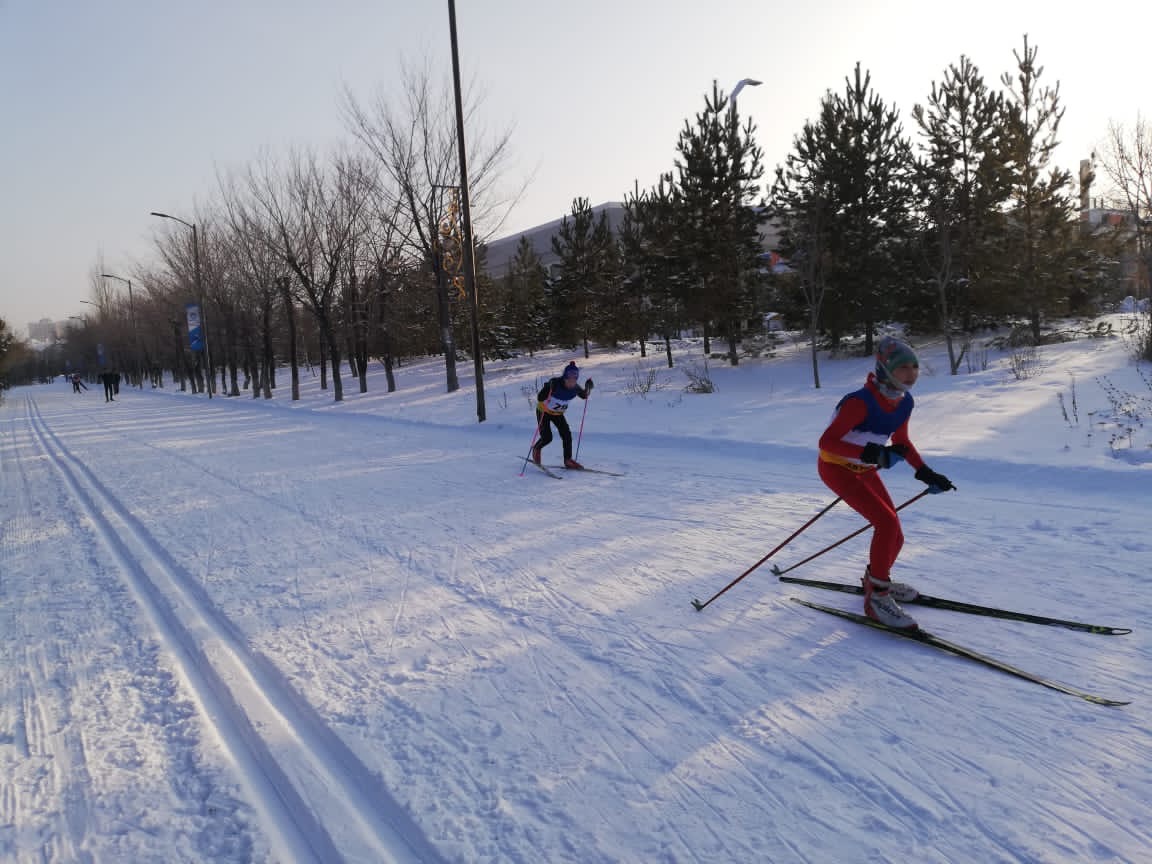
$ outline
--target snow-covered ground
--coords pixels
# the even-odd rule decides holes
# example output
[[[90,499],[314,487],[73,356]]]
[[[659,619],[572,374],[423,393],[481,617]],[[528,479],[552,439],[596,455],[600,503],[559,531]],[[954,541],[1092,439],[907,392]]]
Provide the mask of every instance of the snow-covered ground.
[[[855,610],[860,598],[778,583],[768,564],[790,565],[859,528],[862,520],[841,504],[701,613],[689,601],[712,596],[834,499],[815,474],[815,443],[837,399],[864,380],[867,359],[823,360],[816,390],[805,348],[785,344],[776,358],[710,365],[715,394],[684,393],[686,353],[675,370],[633,354],[543,355],[487,365],[487,423],[477,424],[468,362],[460,365],[463,390],[445,395],[441,360],[404,365],[391,395],[375,367],[368,395],[345,378],[346,403],[335,405],[307,370],[301,403],[291,404],[285,374],[271,402],[123,388],[115,404],[62,383],[8,391],[0,424],[0,860],[19,862],[525,862],[1140,862],[1152,860],[1152,622],[1149,513],[1152,502],[1152,386],[1123,339],[1087,339],[1043,348],[1035,358],[981,352],[975,371],[949,377],[940,345],[923,346],[912,440],[959,491],[922,498],[903,512],[907,544],[894,574],[935,595],[1134,629],[1129,636],[1104,636],[910,606],[924,628],[1025,669],[1132,704],[1102,707],[790,602],[792,595]],[[519,473],[534,429],[528,394],[573,358],[598,384],[590,401],[573,403],[583,463],[627,475]],[[852,582],[863,569],[867,533],[800,568],[793,575]],[[902,465],[884,475],[898,502],[924,489]],[[1011,360],[1029,360],[1028,378],[1011,374]]]

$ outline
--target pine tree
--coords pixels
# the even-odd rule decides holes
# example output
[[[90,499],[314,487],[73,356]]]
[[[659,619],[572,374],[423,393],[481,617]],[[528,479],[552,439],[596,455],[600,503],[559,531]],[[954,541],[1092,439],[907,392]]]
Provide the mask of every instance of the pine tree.
[[[677,297],[684,267],[677,216],[677,196],[671,173],[662,175],[656,187],[625,198],[625,213],[619,232],[623,269],[637,308],[636,325],[642,356],[646,353],[644,340],[650,333],[659,333],[664,340],[668,366],[672,368],[671,335],[678,330],[680,315]]]
[[[545,310],[547,275],[539,257],[526,237],[522,236],[507,275],[504,279],[505,302],[501,319],[509,334],[509,340],[512,344],[522,346],[532,354],[547,343],[547,322]]]
[[[768,213],[783,226],[784,252],[796,257],[811,319],[814,373],[819,387],[815,358],[817,318],[835,346],[846,332],[859,326],[865,332],[867,352],[872,350],[873,323],[914,304],[915,298],[907,296],[906,250],[914,201],[911,181],[912,157],[895,109],[887,107],[871,88],[870,77],[857,65],[842,94],[826,93],[817,121],[806,123],[784,165],[778,168]]]
[[[596,302],[601,296],[603,287],[609,277],[610,250],[613,243],[605,212],[596,217],[586,197],[573,200],[571,219],[564,217],[557,235],[552,238],[552,250],[560,259],[561,274],[553,283],[549,292],[550,322],[553,338],[562,345],[574,346],[579,342],[583,344],[585,358],[589,355],[588,341]]]
[[[827,287],[827,270],[832,197],[826,174],[825,156],[829,149],[823,125],[806,122],[801,133],[794,138],[793,151],[786,156],[785,164],[776,168],[776,180],[770,192],[768,215],[780,228],[780,250],[793,266],[795,272],[782,278],[786,288],[796,284],[803,303],[809,337],[814,386],[820,388],[818,353],[820,325]]]
[[[1039,86],[1044,69],[1036,63],[1038,49],[1030,46],[1025,35],[1023,53],[1015,52],[1018,76],[1007,73],[1001,78],[1008,91],[1008,151],[1010,158],[1010,212],[1007,224],[1008,252],[1006,260],[1012,263],[1016,279],[1016,288],[1009,296],[1016,301],[1016,310],[1027,316],[1034,343],[1040,342],[1042,316],[1053,308],[1067,263],[1063,253],[1069,246],[1074,226],[1070,192],[1071,174],[1067,170],[1049,167],[1058,142],[1057,135],[1064,110],[1060,105],[1058,82],[1053,88]]]
[[[963,55],[957,63],[945,70],[943,82],[933,84],[927,105],[916,104],[912,112],[922,134],[921,157],[916,166],[916,180],[921,197],[922,219],[920,246],[929,265],[939,301],[939,322],[946,339],[951,374],[956,374],[966,349],[955,350],[952,334],[955,326],[970,330],[982,290],[997,284],[991,271],[1000,259],[999,240],[1003,230],[1002,206],[1008,195],[1004,147],[1006,113],[1002,94],[989,90],[975,65]]]
[[[866,352],[871,354],[874,323],[894,315],[901,304],[910,305],[899,295],[909,281],[901,267],[904,248],[909,234],[912,203],[910,143],[904,136],[897,109],[886,106],[871,86],[870,75],[857,65],[842,94],[830,94],[821,113],[822,139],[829,149],[822,155],[828,194],[828,279],[833,301],[842,314],[825,319],[833,327],[863,326]]]
[[[677,169],[683,245],[695,262],[693,289],[684,295],[686,312],[706,327],[716,322],[729,342],[729,361],[733,366],[738,364],[737,347],[743,322],[752,312],[756,293],[747,274],[755,272],[759,251],[760,185],[763,174],[761,149],[753,142],[755,127],[750,121],[741,129],[736,111],[714,82],[711,97],[706,97],[704,110],[696,115],[695,128],[686,121],[677,145]]]

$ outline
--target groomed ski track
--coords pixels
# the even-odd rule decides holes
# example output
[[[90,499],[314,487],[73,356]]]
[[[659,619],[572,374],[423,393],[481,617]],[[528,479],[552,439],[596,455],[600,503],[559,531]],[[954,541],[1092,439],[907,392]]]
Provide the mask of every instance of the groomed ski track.
[[[1019,468],[1008,483],[968,476],[961,496],[933,496],[907,512],[908,568],[932,576],[924,587],[943,594],[964,578],[968,597],[1050,613],[1110,611],[1135,629],[1121,641],[924,609],[923,626],[1057,678],[1082,681],[1133,697],[1133,705],[1110,712],[798,607],[765,566],[700,614],[684,601],[720,588],[830,500],[814,473],[811,446],[697,438],[633,434],[592,427],[590,455],[629,478],[587,477],[564,483],[518,474],[510,459],[531,433],[519,411],[467,427],[354,413],[354,405],[300,405],[129,392],[108,406],[37,388],[10,393],[0,428],[9,488],[31,503],[11,525],[14,556],[49,530],[74,571],[44,584],[115,613],[129,681],[158,680],[135,715],[113,714],[117,689],[98,691],[110,716],[127,716],[132,738],[168,735],[167,751],[127,758],[92,699],[67,700],[111,663],[68,646],[76,620],[46,622],[60,639],[34,642],[36,621],[0,601],[0,623],[24,627],[30,649],[5,648],[23,682],[20,712],[0,706],[0,768],[25,766],[0,782],[0,849],[30,861],[227,862],[441,860],[471,864],[767,861],[802,864],[862,858],[956,862],[961,848],[987,861],[1137,860],[1152,844],[1144,815],[1152,787],[1146,766],[1150,613],[1127,592],[1145,515],[1103,495],[1073,498],[1041,484],[1065,478]],[[777,558],[785,566],[858,526],[857,516],[839,506]],[[191,838],[178,855],[138,854],[163,833],[136,812],[146,802]],[[851,580],[867,544],[863,537],[805,569],[814,576]],[[25,573],[49,576],[25,557],[0,574],[15,593]],[[108,759],[126,763],[111,780],[143,787],[109,803]],[[1080,570],[1053,573],[1031,553],[1041,547]],[[33,857],[26,833],[43,821],[44,851]],[[1001,471],[957,456],[955,474]],[[919,491],[908,475],[889,478],[899,498]],[[67,532],[50,524],[54,512],[71,513]],[[551,556],[551,536],[572,544]],[[56,791],[37,773],[50,764]],[[867,813],[883,809],[884,830]]]
[[[45,422],[34,399],[26,399],[28,427],[39,449],[59,472],[80,511],[114,557],[124,579],[177,666],[215,738],[229,756],[246,795],[261,816],[261,828],[267,832],[275,859],[296,862],[440,862],[441,857],[380,783],[271,665],[249,647],[228,619],[218,611],[192,576],[153,538],[145,526],[76,458]]]

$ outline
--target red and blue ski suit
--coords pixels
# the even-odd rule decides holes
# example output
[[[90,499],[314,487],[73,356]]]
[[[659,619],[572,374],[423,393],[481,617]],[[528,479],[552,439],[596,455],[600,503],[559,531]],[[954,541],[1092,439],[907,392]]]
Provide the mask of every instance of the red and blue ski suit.
[[[908,422],[915,403],[911,394],[904,392],[895,400],[885,395],[877,386],[874,375],[870,374],[864,387],[847,395],[838,403],[831,422],[819,440],[818,474],[826,485],[874,527],[869,559],[872,578],[887,580],[904,542],[899,515],[875,465],[864,463],[860,457],[867,443],[902,445],[905,459],[914,470],[923,467],[924,461],[909,438]]]

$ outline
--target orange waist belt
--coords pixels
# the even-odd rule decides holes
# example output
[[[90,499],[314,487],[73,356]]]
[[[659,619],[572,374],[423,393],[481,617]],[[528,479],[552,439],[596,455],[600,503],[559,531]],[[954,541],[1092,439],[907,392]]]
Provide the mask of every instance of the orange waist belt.
[[[836,464],[856,473],[863,473],[876,470],[876,465],[863,464],[824,450],[819,450],[819,457],[820,461]]]

